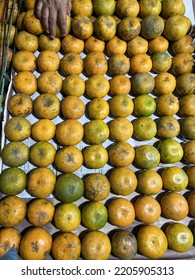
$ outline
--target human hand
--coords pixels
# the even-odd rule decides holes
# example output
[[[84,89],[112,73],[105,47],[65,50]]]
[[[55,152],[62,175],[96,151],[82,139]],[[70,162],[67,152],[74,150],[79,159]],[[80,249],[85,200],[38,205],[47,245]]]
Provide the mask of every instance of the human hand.
[[[70,16],[71,10],[71,0],[37,0],[35,7],[35,14],[37,18],[41,21],[47,33],[49,33],[52,40],[56,35],[56,27],[58,23],[59,27],[59,28],[63,36],[67,35],[67,26],[66,15]]]

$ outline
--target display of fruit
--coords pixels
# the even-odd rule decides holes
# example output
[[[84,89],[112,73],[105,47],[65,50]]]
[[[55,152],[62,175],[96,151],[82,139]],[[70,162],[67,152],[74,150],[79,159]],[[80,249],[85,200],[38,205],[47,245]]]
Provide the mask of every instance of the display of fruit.
[[[60,29],[56,27],[56,37],[51,39],[35,12],[36,1],[25,0],[19,8],[17,0],[11,19],[10,15],[13,1],[9,1],[7,24],[0,27],[0,50],[2,50],[3,34],[10,39],[6,44],[8,50],[7,71],[11,65],[13,70],[9,91],[5,91],[4,114],[1,133],[0,192],[0,245],[9,244],[0,251],[0,258],[13,244],[21,259],[28,260],[54,259],[59,260],[97,260],[118,259],[125,260],[145,258],[150,259],[170,259],[170,250],[177,259],[179,252],[195,255],[193,221],[195,213],[194,204],[195,125],[194,102],[195,89],[194,58],[195,47],[191,31],[193,24],[192,19],[187,16],[186,1],[182,0],[123,0],[113,1],[72,0],[71,15],[66,17],[68,31],[66,36],[62,36]],[[4,20],[4,9],[5,1],[0,1],[0,23]],[[4,52],[0,58],[5,61]]]

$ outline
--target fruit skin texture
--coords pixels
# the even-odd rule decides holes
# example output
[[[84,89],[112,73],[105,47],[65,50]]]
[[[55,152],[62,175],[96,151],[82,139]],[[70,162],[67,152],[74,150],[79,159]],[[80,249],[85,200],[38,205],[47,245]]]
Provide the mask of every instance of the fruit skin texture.
[[[135,210],[133,205],[128,199],[122,198],[113,198],[115,199],[111,200],[107,208],[108,210],[108,219],[110,222],[112,224],[119,227],[126,227],[130,226],[133,222],[135,218]]]
[[[16,229],[11,227],[12,228],[1,228],[0,231],[0,258],[13,247],[18,251],[20,243],[21,237],[21,236],[20,232]]]
[[[101,144],[107,140],[109,136],[109,130],[108,125],[102,120],[100,120],[96,119],[98,120],[93,120],[89,122],[86,123],[84,129],[84,136],[86,141],[90,144]]]
[[[117,34],[121,39],[125,41],[129,41],[133,39],[134,38],[139,35],[141,29],[141,25],[139,20],[135,17],[131,16],[129,16],[124,18],[118,23],[117,28]]]
[[[164,233],[161,229],[154,225],[145,225],[147,226],[142,226],[139,230],[137,236],[138,248],[138,252],[146,257],[150,259],[160,259],[165,253],[167,249],[168,245],[167,239]]]
[[[188,215],[189,211],[189,208],[188,203],[186,199],[182,194],[176,192],[170,191],[172,192],[165,192],[160,201],[162,213],[167,219],[171,219],[177,221],[184,219]]]
[[[158,146],[158,150],[160,154],[161,160],[162,162],[167,163],[175,163],[181,160],[183,156],[183,149],[180,143],[173,139],[164,139],[166,140],[161,140]]]
[[[130,143],[123,141],[119,141],[121,142],[117,142],[111,146],[108,152],[110,162],[113,166],[118,167],[123,167],[127,166],[133,162],[135,155],[135,151],[133,147],[132,147]]]
[[[68,174],[64,174],[59,177],[58,178],[56,182],[55,189],[55,191],[54,189],[56,195],[59,200],[64,202],[67,203],[73,202],[77,200],[83,195],[84,191],[84,184],[82,179],[78,176],[75,174],[72,173]]]
[[[181,133],[184,138],[190,140],[195,140],[195,116],[188,116],[190,117],[182,118],[181,121]]]
[[[55,210],[55,208],[52,202],[46,199],[34,199],[36,200],[32,200],[28,206],[27,212],[27,216],[28,220],[33,226],[37,226],[41,227],[45,226],[51,222],[53,218]]]
[[[135,174],[131,169],[124,167],[117,167],[119,168],[114,168],[111,173],[109,179],[111,188],[114,193],[120,195],[128,195],[134,192],[137,186],[137,178]]]
[[[91,231],[87,232],[82,240],[82,255],[85,260],[106,260],[109,258],[111,251],[111,243],[109,238],[104,232],[98,231]]]
[[[153,197],[149,195],[148,196],[144,195],[138,197],[134,205],[135,211],[135,215],[136,219],[146,224],[152,224],[156,222],[160,217],[161,213],[161,207],[158,201]]]
[[[93,3],[93,8],[94,12],[98,15],[112,15],[114,13],[115,9],[115,1],[113,0],[103,1],[105,0],[94,0]]]
[[[20,198],[16,196],[5,196],[0,202],[0,225],[4,227],[14,227],[20,224],[24,219],[26,215],[27,210],[27,206],[25,202]]]
[[[30,229],[24,234],[24,235],[21,240],[19,252],[19,254],[23,260],[42,260],[47,259],[48,256],[51,250],[52,242],[52,238],[50,234],[43,228],[38,227],[34,227]]]
[[[165,22],[164,30],[163,33],[166,38],[171,41],[175,41],[180,39],[184,36],[186,35],[190,28],[191,24],[190,20],[185,16],[181,15],[176,15],[168,18]]]
[[[135,236],[130,232],[126,230],[119,230],[115,232],[111,239],[112,254],[119,259],[123,260],[127,260],[134,259],[135,256],[137,252],[137,241]]]
[[[81,213],[79,208],[76,204],[72,203],[60,203],[62,204],[58,205],[55,211],[54,216],[54,223],[57,229],[64,232],[70,232],[74,230],[80,225],[81,219]]]
[[[192,233],[190,229],[185,225],[180,223],[172,223],[170,224],[169,224],[165,231],[165,235],[166,235],[168,241],[168,245],[170,249],[180,253],[188,251],[190,249],[194,242],[194,238]]]
[[[149,39],[154,39],[158,37],[163,33],[164,27],[164,21],[161,16],[155,15],[150,15],[145,17],[144,17],[141,23],[141,34],[144,38]]]
[[[55,260],[78,260],[80,256],[81,252],[81,244],[80,240],[76,234],[72,233],[61,233],[57,235],[52,243],[52,254]]]
[[[85,227],[91,230],[98,230],[104,227],[108,219],[108,214],[107,209],[102,203],[98,202],[87,202],[82,209],[81,216],[82,221]]]
[[[97,37],[102,40],[105,41],[111,40],[115,35],[116,33],[116,23],[115,19],[111,16],[107,15],[101,15],[95,20],[94,25],[94,32]]]
[[[27,179],[27,183],[26,190],[33,196],[39,198],[45,198],[49,196],[53,191],[55,187],[56,180],[56,176],[53,171],[49,168],[45,167],[40,167],[38,168],[32,169],[28,174]]]
[[[8,168],[3,170],[0,175],[0,192],[7,195],[15,195],[19,194],[25,189],[26,185],[27,176],[25,172],[22,170],[18,168],[14,167],[10,168]]]
[[[152,169],[156,167],[157,167],[160,161],[160,154],[156,148],[152,146],[148,145],[142,145],[137,148],[136,147],[135,154],[135,163],[142,169]]]
[[[25,143],[21,142],[17,142],[13,141],[14,142],[9,142],[9,143],[5,145],[2,151],[1,157],[4,164],[10,167],[18,167],[24,165],[29,159],[29,148]]]
[[[175,191],[179,192],[184,190],[188,185],[188,177],[186,173],[183,169],[176,166],[166,167],[162,172],[161,175],[163,182],[163,186],[166,190],[171,191]]]
[[[107,175],[105,175],[101,173],[90,173],[84,181],[84,188],[85,196],[91,201],[100,201],[105,199],[110,193],[110,182],[106,176]]]

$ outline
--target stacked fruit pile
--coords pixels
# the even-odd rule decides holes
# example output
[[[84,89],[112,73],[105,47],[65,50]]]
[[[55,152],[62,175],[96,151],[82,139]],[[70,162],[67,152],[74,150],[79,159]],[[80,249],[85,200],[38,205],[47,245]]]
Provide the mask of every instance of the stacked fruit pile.
[[[72,15],[67,17],[68,35],[62,38],[57,27],[57,37],[51,40],[47,36],[41,23],[34,15],[34,1],[24,0],[25,10],[20,13],[17,19],[18,32],[13,40],[16,50],[12,62],[15,73],[13,80],[13,91],[7,98],[4,129],[5,139],[1,155],[2,159],[2,171],[0,175],[0,189],[2,196],[0,203],[0,256],[9,249],[3,245],[8,241],[16,246],[22,259],[44,259],[50,256],[55,259],[106,259],[110,258],[129,259],[143,257],[153,259],[166,258],[171,250],[175,252],[176,257],[181,253],[195,251],[194,245],[195,227],[195,165],[195,81],[192,38],[189,33],[193,22],[185,15],[186,8],[183,1],[152,0],[100,1],[92,0],[72,0]]]

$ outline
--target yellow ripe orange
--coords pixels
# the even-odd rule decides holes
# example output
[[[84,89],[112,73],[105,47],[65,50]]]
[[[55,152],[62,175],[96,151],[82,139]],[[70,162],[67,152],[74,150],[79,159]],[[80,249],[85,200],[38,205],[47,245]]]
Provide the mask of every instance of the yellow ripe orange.
[[[29,229],[28,229],[22,237],[20,245],[19,254],[23,260],[42,260],[47,259],[51,250],[52,244],[52,238],[48,231],[43,228],[39,227],[33,227]],[[39,248],[37,253],[37,247]]]
[[[107,54],[110,56],[113,54],[118,54],[116,53],[124,54],[125,54],[125,53],[127,49],[127,42],[121,39],[117,36],[114,36],[113,38],[107,41],[105,46]]]
[[[195,166],[189,166],[186,170],[187,176],[188,174],[189,184],[190,187],[193,191],[195,188],[195,171],[194,173],[195,169]]]
[[[136,200],[134,205],[135,211],[135,215],[136,219],[146,224],[152,224],[156,222],[160,218],[161,212],[161,207],[159,203],[156,199],[149,195],[140,195]]]
[[[123,94],[119,94],[121,95],[116,95],[110,99],[110,104],[109,102],[110,107],[110,111],[112,115],[112,116],[117,117],[127,117],[131,115],[133,111],[134,107],[134,105],[133,101],[129,95]]]
[[[174,89],[175,91],[176,83],[176,79],[172,74],[168,73],[161,73],[155,76],[155,83],[154,92],[158,95],[168,94],[173,93]]]
[[[152,61],[150,57],[146,54],[137,54],[133,56],[130,61],[131,65],[131,72],[133,73],[137,73],[150,72],[152,68]]]
[[[167,51],[167,50],[169,46],[169,42],[165,37],[161,36],[158,37],[153,39],[148,42],[148,49],[151,54],[153,54],[159,52],[163,52]]]
[[[165,254],[168,247],[168,244],[166,236],[164,232],[158,227],[154,225],[143,225],[138,231],[137,238],[138,248],[138,252],[142,255],[149,259],[160,259]]]
[[[194,216],[195,218],[195,192],[191,192],[193,193],[190,193],[187,199],[189,207],[189,212],[193,218]]]
[[[125,141],[129,139],[133,134],[133,125],[131,121],[129,119],[121,117],[119,117],[114,119],[109,122],[110,136],[114,141]]]
[[[172,63],[171,70],[174,75],[177,76],[184,74],[193,72],[194,66],[194,62],[192,54],[183,52],[184,53],[179,53],[175,55],[172,59]]]
[[[31,134],[34,140],[39,141],[48,141],[54,138],[56,129],[56,126],[51,120],[47,119],[41,119],[39,120],[33,124],[31,130]]]
[[[163,184],[162,178],[158,172],[152,169],[148,169],[150,170],[144,170],[138,173],[137,177],[138,183],[137,188],[142,194],[149,195],[153,195],[157,194],[162,190]]]
[[[82,117],[84,115],[85,111],[85,105],[83,101],[77,96],[68,96],[64,98],[63,98],[60,105],[61,105],[61,112],[64,117],[68,119],[78,119]]]
[[[104,232],[98,231],[90,231],[86,233],[85,233],[84,237],[82,240],[81,246],[82,250],[82,257],[86,260],[106,260],[110,257],[111,249],[111,243],[109,238]]]
[[[137,54],[144,53],[142,54],[146,54],[148,50],[148,41],[140,36],[138,35],[127,43],[127,54],[131,57],[132,57]]]
[[[139,11],[139,15],[142,19],[143,18],[149,15],[159,15],[161,11],[162,7],[161,1],[159,0],[158,0],[151,2],[147,0],[141,0],[139,4],[140,9]]]
[[[25,13],[23,20],[24,25],[26,30],[31,33],[37,36],[43,34],[45,30],[42,23],[41,22],[35,15],[35,11],[33,7],[32,9],[27,10]]]
[[[57,207],[54,214],[54,223],[57,228],[58,229],[63,232],[70,232],[76,229],[79,225],[81,221],[81,212],[79,208],[76,204],[72,203],[62,203],[57,206]]]
[[[52,71],[57,71],[59,69],[60,65],[60,58],[58,54],[54,51],[46,50],[44,50],[40,52],[36,60],[37,66],[41,73],[42,72],[49,70]]]
[[[108,208],[108,218],[111,223],[111,224],[115,225],[119,227],[126,227],[130,226],[133,222],[135,218],[135,210],[133,205],[128,199],[122,198],[114,198],[108,205],[107,210]]]
[[[24,71],[28,71],[32,72],[35,71],[36,67],[36,59],[37,61],[35,54],[30,51],[24,50],[23,51],[19,51],[14,54],[12,58],[12,64],[14,68],[17,72]]]
[[[114,168],[111,173],[109,179],[111,188],[115,194],[121,195],[125,196],[130,194],[134,192],[137,186],[137,178],[134,172],[130,169],[126,167],[117,167],[119,168]]]
[[[110,92],[112,95],[127,94],[130,92],[131,88],[131,82],[130,80],[127,76],[123,75],[122,75],[118,74],[120,75],[115,75],[109,80],[110,86]]]
[[[85,81],[79,75],[75,75],[73,74],[68,76],[63,80],[62,89],[64,94],[67,95],[71,95],[78,96],[78,97],[83,95],[85,91]]]
[[[41,34],[38,38],[39,48],[42,50],[40,51],[46,50],[55,51],[56,53],[60,51],[61,47],[61,42],[59,38],[57,37],[56,37],[52,39],[50,39],[47,35],[43,34]]]
[[[41,167],[33,169],[29,172],[27,179],[27,187],[26,185],[27,192],[28,192],[33,196],[39,198],[45,198],[49,196],[54,190],[56,181],[56,177],[54,173],[50,168],[44,167]]]
[[[75,145],[79,143],[83,138],[84,134],[84,130],[83,126],[78,120],[74,119],[67,119],[61,122],[56,125],[56,139],[58,142],[59,143],[64,146]]]
[[[102,120],[106,118],[109,114],[110,110],[109,105],[107,101],[100,97],[98,97],[91,100],[88,105],[88,113],[91,119],[98,119]]]
[[[171,93],[167,93],[167,94],[160,95],[156,100],[156,102],[157,112],[162,116],[172,116],[178,112],[179,110],[179,101],[177,97]]]
[[[93,5],[91,0],[81,0],[83,1],[77,0],[73,0],[72,3],[72,11],[73,15],[81,14],[79,15],[85,15],[89,17],[92,15],[93,9]]]
[[[179,192],[184,190],[188,185],[188,177],[185,171],[181,168],[177,166],[171,166],[166,168],[161,172],[161,176],[163,181],[163,187],[168,191],[175,191]]]
[[[66,53],[61,59],[60,64],[60,68],[62,72],[65,76],[72,75],[78,75],[82,73],[83,69],[83,60],[79,54],[78,53],[68,52],[70,53]]]
[[[53,258],[56,260],[78,260],[80,256],[81,252],[81,242],[79,238],[76,234],[71,232],[66,232],[68,233],[61,233],[57,235],[52,243],[52,250],[51,248]]]
[[[70,34],[66,35],[62,40],[61,43],[61,47],[64,53],[68,53],[73,52],[71,53],[76,53],[80,54],[84,49],[84,41],[78,38],[77,37]]]
[[[23,199],[13,195],[14,196],[7,196],[3,197],[0,201],[0,222],[1,226],[7,228],[14,227],[18,225],[25,219],[27,210],[27,206],[24,200]]]
[[[52,221],[54,215],[55,209],[55,208],[52,202],[44,198],[37,198],[39,199],[32,200],[28,206],[27,211],[27,217],[29,222],[34,226],[38,226],[42,227],[48,224]]]
[[[110,193],[110,183],[108,179],[105,174],[99,173],[92,173],[88,175],[84,182],[85,196],[91,201],[99,201],[103,200],[108,197],[108,196]]]
[[[38,50],[39,46],[38,42],[38,38],[37,36],[30,33],[26,31],[21,31],[17,33],[14,38],[14,43],[17,49],[17,50],[22,51],[20,50],[25,50],[33,52],[33,53]]]
[[[83,156],[80,150],[75,146],[66,146],[62,148],[61,147],[58,151],[57,149],[56,155],[54,161],[54,163],[58,171],[65,173],[70,173],[74,172],[79,169],[82,165],[83,161]]]
[[[109,81],[107,80],[105,76],[98,74],[94,75],[93,75],[88,78],[85,83],[85,89],[86,93],[89,97],[93,99],[94,98],[100,97],[102,98],[106,96],[108,94],[110,87]]]
[[[8,109],[10,114],[14,117],[26,117],[30,115],[32,113],[33,109],[33,102],[32,97],[26,94],[20,93],[16,93],[9,98],[8,103]]]
[[[121,18],[125,18],[123,17],[130,16],[137,17],[137,16],[139,12],[139,5],[138,1],[134,0],[127,1],[122,0],[118,0],[116,4],[116,14]]]
[[[49,70],[51,71],[45,71],[38,77],[37,82],[38,89],[41,94],[56,94],[60,92],[62,88],[62,85],[63,81],[61,76],[57,71],[53,71]]]
[[[96,169],[104,167],[108,162],[108,153],[106,147],[105,149],[102,145],[98,145],[94,144],[96,145],[91,145],[86,147],[83,152],[83,157],[85,165],[89,168]]]
[[[130,143],[123,141],[119,141],[121,142],[117,142],[110,147],[108,152],[109,156],[109,160],[112,165],[116,167],[125,167],[129,165],[133,162],[135,155],[135,151],[133,147],[132,147]]]
[[[105,41],[102,40],[92,35],[88,39],[84,41],[84,48],[86,52],[86,53],[95,52],[104,52],[105,46]]]
[[[36,97],[33,102],[33,107],[35,115],[39,118],[46,119],[53,119],[59,115],[60,109],[60,101],[56,95],[45,93],[47,94],[42,94]]]
[[[188,203],[186,199],[182,194],[176,192],[170,191],[172,192],[165,192],[160,201],[162,213],[167,219],[171,219],[177,221],[182,220],[187,216],[189,212],[189,208]]]
[[[34,94],[37,90],[37,79],[35,75],[29,71],[21,71],[14,76],[13,81],[14,88],[16,92],[30,95]]]
[[[84,69],[88,75],[102,75],[106,74],[106,73],[108,69],[108,65],[106,57],[104,53],[99,51],[94,51],[87,54],[83,61],[84,63]]]

